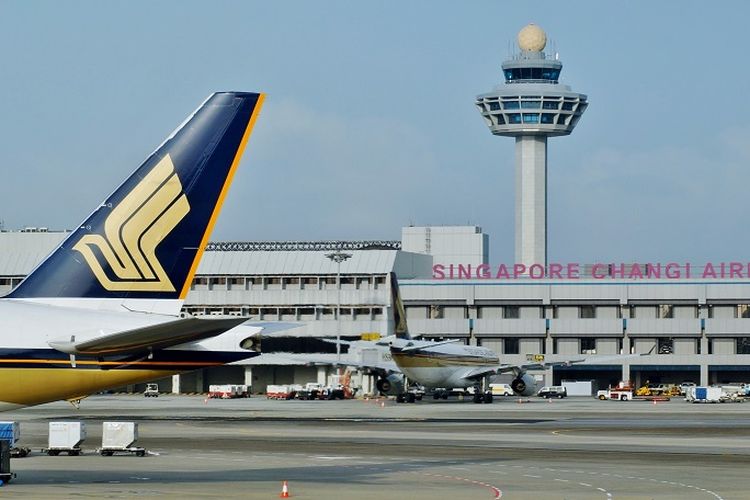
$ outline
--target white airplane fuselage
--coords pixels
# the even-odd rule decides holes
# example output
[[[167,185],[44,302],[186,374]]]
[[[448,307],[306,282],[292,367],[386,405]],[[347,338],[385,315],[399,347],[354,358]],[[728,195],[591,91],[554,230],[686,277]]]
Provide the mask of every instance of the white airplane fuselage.
[[[425,347],[418,350],[401,350],[397,344],[391,348],[391,354],[395,363],[410,381],[416,382],[427,387],[464,388],[473,386],[475,381],[465,378],[479,369],[490,369],[498,365],[499,359],[496,353],[489,349],[481,347],[449,344],[430,346],[425,343]]]
[[[239,326],[216,337],[175,346],[155,353],[151,359],[133,359],[127,356],[98,357],[94,356],[71,356],[50,347],[49,342],[74,339],[79,342],[109,334],[174,321],[175,316],[127,311],[120,312],[48,305],[24,300],[0,299],[0,331],[4,335],[0,352],[0,411],[62,399],[75,399],[112,387],[137,383],[200,368],[219,365],[253,356],[255,354],[239,347],[242,341],[258,333],[262,328]]]

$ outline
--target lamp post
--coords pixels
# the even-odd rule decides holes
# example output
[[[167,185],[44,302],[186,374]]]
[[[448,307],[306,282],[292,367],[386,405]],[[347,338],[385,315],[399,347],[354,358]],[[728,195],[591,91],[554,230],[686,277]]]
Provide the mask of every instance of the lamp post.
[[[340,352],[341,348],[340,343],[340,335],[341,331],[340,322],[341,292],[341,278],[340,274],[341,267],[341,263],[352,257],[352,254],[344,253],[339,250],[325,255],[328,259],[337,264],[337,305],[335,315],[337,331],[336,334],[336,360],[337,368],[340,364]]]

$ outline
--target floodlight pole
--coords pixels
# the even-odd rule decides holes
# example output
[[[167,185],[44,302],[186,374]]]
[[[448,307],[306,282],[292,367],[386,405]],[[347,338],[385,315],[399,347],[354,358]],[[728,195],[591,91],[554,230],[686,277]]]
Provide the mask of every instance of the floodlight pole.
[[[340,319],[341,297],[341,263],[352,257],[352,254],[344,253],[340,251],[341,250],[324,255],[329,259],[337,264],[337,306],[335,316],[337,329],[336,336],[336,364],[338,368],[340,365],[340,361],[341,347],[340,343],[341,329]]]

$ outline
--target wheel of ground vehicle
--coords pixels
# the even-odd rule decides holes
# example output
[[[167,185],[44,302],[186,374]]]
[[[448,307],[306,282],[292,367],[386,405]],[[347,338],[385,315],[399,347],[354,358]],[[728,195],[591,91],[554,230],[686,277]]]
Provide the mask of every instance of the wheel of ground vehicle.
[[[421,401],[423,398],[423,393],[422,395],[421,393],[416,395],[416,400]]]
[[[563,394],[559,394],[556,396],[560,399],[561,399],[565,396]]]
[[[112,456],[113,454],[113,452],[111,451],[103,451],[105,450],[101,451],[101,455],[104,456]]]
[[[416,399],[416,395],[412,393],[408,393],[410,394],[407,394],[407,402],[410,403],[415,403]]]
[[[403,393],[399,393],[396,397],[396,402],[399,403],[404,403],[406,399],[404,394]]]
[[[628,400],[628,396],[626,395],[622,395],[620,399],[622,401],[626,401]]]
[[[440,399],[441,395],[442,394],[438,391],[434,391],[433,394],[433,399],[436,400]]]
[[[50,456],[58,456],[60,452],[58,451],[60,450],[48,450],[47,454]]]
[[[484,394],[484,403],[485,403],[489,404],[493,402],[493,394],[489,392]]]
[[[606,396],[603,394],[602,394],[598,396],[598,399],[601,400],[606,400]]]
[[[145,456],[145,450],[140,450],[136,452],[137,457],[138,456],[141,457]]]
[[[74,450],[69,453],[69,456],[78,456],[80,455],[80,451],[78,450]]]
[[[483,395],[479,393],[475,393],[473,396],[473,402],[477,404],[482,403],[484,398],[483,399]]]
[[[446,400],[448,399],[448,395],[447,391],[446,391],[441,394],[441,399]]]

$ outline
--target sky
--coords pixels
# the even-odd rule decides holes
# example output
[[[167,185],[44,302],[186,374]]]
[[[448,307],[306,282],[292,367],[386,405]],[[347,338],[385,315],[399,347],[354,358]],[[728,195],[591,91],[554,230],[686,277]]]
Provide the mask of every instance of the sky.
[[[514,140],[490,135],[473,101],[502,81],[501,67],[520,28],[532,22],[541,26],[563,63],[561,82],[588,96],[590,105],[572,135],[548,140],[548,259],[552,262],[665,262],[750,261],[750,234],[746,223],[750,180],[750,66],[745,60],[750,2],[739,0],[714,3],[686,0],[612,2],[594,1],[274,1],[78,1],[0,1],[0,90],[3,97],[0,118],[0,218],[6,230],[39,225],[56,229],[74,228],[211,92],[223,90],[262,91],[268,96],[212,237],[213,241],[363,239],[399,239],[402,225],[476,224],[490,235],[491,263],[514,262]]]

